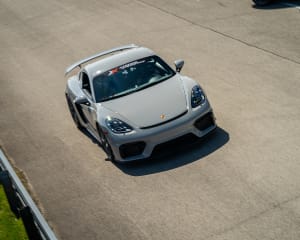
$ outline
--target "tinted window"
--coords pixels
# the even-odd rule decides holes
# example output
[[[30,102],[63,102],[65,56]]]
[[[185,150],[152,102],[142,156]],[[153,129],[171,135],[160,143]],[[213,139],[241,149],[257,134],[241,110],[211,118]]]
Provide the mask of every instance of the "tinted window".
[[[172,77],[176,73],[162,60],[156,56],[153,56],[141,59],[140,59],[117,67],[101,74],[93,79],[93,83],[94,87],[96,102],[104,101],[126,95],[142,89],[146,88]]]

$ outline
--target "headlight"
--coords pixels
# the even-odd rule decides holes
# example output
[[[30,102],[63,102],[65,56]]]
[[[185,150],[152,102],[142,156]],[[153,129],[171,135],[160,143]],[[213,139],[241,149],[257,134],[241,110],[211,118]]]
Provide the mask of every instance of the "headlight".
[[[191,97],[191,104],[192,108],[194,108],[204,103],[205,101],[205,95],[203,91],[200,87],[201,86],[197,85],[192,88]]]
[[[119,134],[131,132],[133,129],[133,128],[124,122],[116,118],[107,118],[105,122],[106,122],[107,127],[114,133]]]

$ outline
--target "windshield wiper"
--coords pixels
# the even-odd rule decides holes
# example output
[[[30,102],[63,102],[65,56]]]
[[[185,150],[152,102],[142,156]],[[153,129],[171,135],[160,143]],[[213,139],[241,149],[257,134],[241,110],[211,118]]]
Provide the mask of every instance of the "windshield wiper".
[[[165,76],[158,80],[159,81],[152,82],[148,84],[135,89],[134,92],[136,92],[152,86],[157,84],[172,77],[174,75],[167,75],[169,76]]]
[[[99,102],[102,102],[118,98],[124,96],[128,95],[134,92],[134,90],[133,90],[131,91],[130,91],[114,95],[111,96],[106,98],[101,99]]]

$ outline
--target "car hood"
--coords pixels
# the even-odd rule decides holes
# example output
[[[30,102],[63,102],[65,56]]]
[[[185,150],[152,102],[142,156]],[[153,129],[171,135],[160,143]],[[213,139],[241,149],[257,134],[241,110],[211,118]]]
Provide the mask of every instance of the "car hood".
[[[126,120],[127,118],[128,123],[132,123],[141,128],[149,127],[174,119],[187,111],[187,107],[186,96],[183,87],[182,81],[177,73],[174,77],[134,93],[102,103],[102,106],[122,116]]]

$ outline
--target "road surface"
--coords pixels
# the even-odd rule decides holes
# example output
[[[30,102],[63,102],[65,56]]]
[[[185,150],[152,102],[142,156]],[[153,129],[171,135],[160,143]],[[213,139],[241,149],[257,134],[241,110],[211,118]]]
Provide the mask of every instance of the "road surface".
[[[65,1],[19,1],[0,0],[0,143],[11,158],[26,174],[46,217],[60,239],[70,240],[77,239],[178,239],[235,240],[274,239],[300,239],[300,106],[300,22],[299,1],[277,2],[267,8],[254,8],[251,0],[191,0],[187,1],[173,0]],[[182,73],[193,77],[204,87],[214,108],[219,127],[215,134],[200,142],[186,143],[167,147],[161,156],[147,162],[120,166],[104,160],[105,155],[100,147],[88,136],[76,129],[69,114],[64,96],[66,81],[64,74],[65,68],[76,61],[103,50],[128,43],[134,43],[151,48],[170,63],[179,58],[186,60]]]

